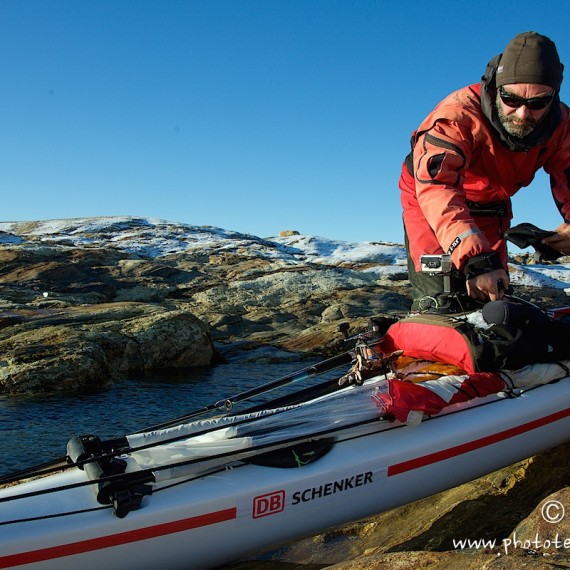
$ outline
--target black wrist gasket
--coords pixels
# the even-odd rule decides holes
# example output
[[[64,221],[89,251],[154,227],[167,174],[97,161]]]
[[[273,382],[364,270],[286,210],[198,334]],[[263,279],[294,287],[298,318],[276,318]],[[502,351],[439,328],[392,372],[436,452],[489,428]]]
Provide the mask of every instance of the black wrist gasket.
[[[465,265],[464,272],[467,280],[474,278],[480,275],[494,271],[498,269],[504,269],[500,258],[498,252],[491,252],[477,255],[470,258]]]

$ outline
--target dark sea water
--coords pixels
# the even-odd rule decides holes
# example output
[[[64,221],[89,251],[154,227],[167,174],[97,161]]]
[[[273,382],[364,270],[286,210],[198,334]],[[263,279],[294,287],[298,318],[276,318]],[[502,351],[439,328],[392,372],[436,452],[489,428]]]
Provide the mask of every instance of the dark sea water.
[[[194,369],[144,378],[134,378],[120,382],[96,393],[55,395],[31,397],[0,397],[0,476],[64,456],[68,439],[75,434],[94,434],[106,439],[133,433],[215,403],[219,400],[289,375],[309,366],[311,361],[271,364],[247,363],[232,363],[219,365],[212,368]],[[300,387],[298,382],[258,398],[253,403],[283,394],[283,390],[291,390]],[[322,382],[326,377],[320,376],[304,381],[304,386],[311,382]],[[329,378],[342,375],[343,370],[327,374]]]

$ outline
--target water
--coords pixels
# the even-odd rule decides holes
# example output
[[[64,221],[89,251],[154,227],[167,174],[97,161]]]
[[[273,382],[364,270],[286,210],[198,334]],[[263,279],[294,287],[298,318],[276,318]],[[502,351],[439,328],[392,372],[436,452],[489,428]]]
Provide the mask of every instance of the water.
[[[154,376],[146,379],[136,378],[125,380],[97,393],[56,395],[29,397],[0,397],[0,476],[60,457],[65,456],[67,440],[74,434],[95,434],[104,439],[122,436],[183,415],[244,391],[293,373],[312,364],[306,361],[274,364],[236,363],[224,364],[214,367]],[[324,381],[325,377],[339,376],[344,372],[336,372],[304,381],[304,385]],[[284,392],[274,391],[256,401],[276,396]],[[296,383],[285,388],[289,391],[300,386]]]

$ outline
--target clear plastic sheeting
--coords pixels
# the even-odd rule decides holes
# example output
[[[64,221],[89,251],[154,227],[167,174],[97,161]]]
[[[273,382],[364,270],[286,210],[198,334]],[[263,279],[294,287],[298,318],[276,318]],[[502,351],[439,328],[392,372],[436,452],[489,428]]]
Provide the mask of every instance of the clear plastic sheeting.
[[[511,387],[517,389],[527,389],[545,384],[569,376],[570,368],[570,359],[559,363],[541,363],[528,365],[520,369],[512,371],[504,370],[500,372],[501,378]]]
[[[158,444],[153,447],[131,453],[141,468],[151,468],[160,465],[166,465],[192,458],[204,457],[247,449],[252,446],[251,437],[236,437],[237,431],[236,427],[218,429],[208,433],[191,437],[191,438],[162,445]]]
[[[171,428],[127,436],[129,443],[133,448],[151,446],[130,454],[142,469],[151,469],[201,458],[205,459],[173,470],[161,470],[156,480],[200,472],[218,465],[222,465],[255,453],[254,448],[262,445],[263,449],[293,440],[331,432],[336,433],[343,429],[365,423],[378,417],[378,410],[371,397],[386,390],[386,382],[383,378],[370,381],[362,386],[353,386],[296,406],[263,411],[258,413],[216,418],[189,423]],[[230,453],[229,457],[215,458],[211,456]],[[242,454],[249,449],[253,450],[249,454]],[[230,457],[234,451],[237,457]]]

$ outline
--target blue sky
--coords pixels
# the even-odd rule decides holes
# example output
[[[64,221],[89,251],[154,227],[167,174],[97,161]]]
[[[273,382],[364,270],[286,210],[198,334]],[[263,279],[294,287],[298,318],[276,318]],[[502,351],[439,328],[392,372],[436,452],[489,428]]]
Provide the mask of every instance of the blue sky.
[[[0,185],[3,197],[0,222],[105,215],[149,216],[196,225],[211,225],[269,238],[286,229],[349,241],[402,241],[401,214],[397,182],[411,132],[440,99],[458,87],[479,81],[487,63],[515,34],[532,29],[551,37],[570,71],[569,0],[497,1],[269,0],[0,0],[0,42],[2,87],[0,93]],[[549,229],[562,221],[551,201],[547,178],[540,174],[531,187],[522,190],[514,199],[516,221],[530,221]],[[562,99],[568,101],[566,84],[562,87]]]

